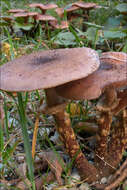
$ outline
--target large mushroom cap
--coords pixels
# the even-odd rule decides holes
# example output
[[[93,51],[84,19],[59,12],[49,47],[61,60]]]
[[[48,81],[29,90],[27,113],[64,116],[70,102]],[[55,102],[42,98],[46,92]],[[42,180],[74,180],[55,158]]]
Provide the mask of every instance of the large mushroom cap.
[[[73,48],[71,49],[65,49],[51,50],[36,52],[29,55],[23,56],[5,64],[0,67],[1,78],[0,79],[0,88],[1,90],[10,91],[30,91],[38,89],[45,89],[58,86],[68,82],[82,78],[87,76],[91,73],[95,71],[99,66],[99,58],[96,52],[93,50],[89,48]]]
[[[100,56],[101,63],[99,69],[85,78],[65,84],[55,88],[57,93],[61,96],[65,98],[76,100],[85,99],[89,100],[98,98],[106,87],[110,86],[110,85],[115,87],[116,88],[127,86],[127,55],[126,53],[118,52],[106,52],[108,53],[103,53],[101,57]]]

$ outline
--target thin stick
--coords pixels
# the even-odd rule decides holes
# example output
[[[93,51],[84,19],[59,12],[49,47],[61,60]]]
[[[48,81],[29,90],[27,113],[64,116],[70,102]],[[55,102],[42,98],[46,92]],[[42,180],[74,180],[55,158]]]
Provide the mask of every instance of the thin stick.
[[[34,160],[35,153],[35,149],[37,137],[38,130],[39,122],[39,114],[37,114],[37,117],[36,117],[34,129],[32,143],[32,157]]]

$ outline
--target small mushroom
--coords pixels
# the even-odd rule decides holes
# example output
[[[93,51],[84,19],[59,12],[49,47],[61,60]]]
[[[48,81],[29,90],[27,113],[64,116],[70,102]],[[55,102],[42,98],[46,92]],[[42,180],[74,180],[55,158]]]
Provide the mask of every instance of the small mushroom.
[[[79,145],[77,141],[73,130],[71,127],[69,116],[65,111],[66,101],[63,105],[64,100],[56,94],[54,87],[59,86],[68,82],[80,79],[87,76],[92,73],[98,68],[100,63],[99,58],[96,52],[89,48],[73,48],[71,49],[64,49],[44,51],[37,52],[26,56],[23,56],[8,63],[0,67],[1,78],[0,83],[0,89],[6,91],[18,92],[19,91],[30,91],[40,89],[45,89],[47,102],[49,109],[55,106],[57,111],[54,111],[54,116],[56,120],[58,126],[57,128],[61,138],[62,139],[68,153],[74,160],[80,174],[82,178],[84,178],[90,181],[97,179],[97,171],[95,167],[88,162],[81,150]],[[47,108],[43,110],[46,114],[48,109]]]
[[[58,15],[59,17],[63,18],[64,14],[65,11],[67,14],[68,21],[69,20],[71,20],[72,15],[76,15],[76,13],[72,13],[75,11],[81,8],[77,7],[79,6],[75,6],[71,4],[69,7],[65,8],[56,8],[55,11]]]
[[[79,7],[74,5],[73,3],[72,5],[66,8],[63,9],[66,10],[67,13],[72,12],[79,9]]]
[[[26,25],[28,22],[28,20],[31,16],[34,20],[35,22],[37,20],[37,16],[40,14],[37,12],[30,12],[24,13],[26,12],[22,13],[17,13],[13,15],[16,19],[17,18],[20,17],[25,19],[25,20]]]
[[[57,22],[56,18],[50,15],[38,15],[37,18],[37,20],[42,22],[42,28],[46,28],[46,32],[47,30],[47,28],[45,26],[46,23],[50,24],[50,22]]]
[[[83,21],[88,21],[89,13],[90,10],[96,8],[97,7],[96,3],[86,3],[82,1],[79,1],[74,3],[71,5],[76,6],[83,10],[83,15],[80,16],[83,16]],[[86,27],[83,23],[83,31],[87,30],[86,29]]]
[[[33,3],[29,5],[29,7],[34,8],[39,8],[41,10],[42,14],[45,14],[46,11],[52,9],[54,9],[58,7],[56,4],[49,4],[45,5],[40,3]]]
[[[97,5],[94,3],[85,3],[81,1],[77,2],[70,4],[71,5],[64,8],[56,8],[55,11],[58,15],[58,16],[62,18],[64,15],[65,10],[67,14],[67,19],[70,21],[72,21],[74,17],[75,18],[84,16],[84,20],[87,21],[85,20],[89,21],[88,20],[89,11],[94,8],[96,8]],[[80,13],[75,13],[76,10],[78,10],[81,9],[83,10],[83,15],[79,14]],[[87,12],[87,15],[84,13]]]
[[[76,2],[71,5],[73,5],[81,8],[85,10],[89,10],[92,9],[96,7],[96,4],[94,3],[87,3],[80,1],[78,2]]]

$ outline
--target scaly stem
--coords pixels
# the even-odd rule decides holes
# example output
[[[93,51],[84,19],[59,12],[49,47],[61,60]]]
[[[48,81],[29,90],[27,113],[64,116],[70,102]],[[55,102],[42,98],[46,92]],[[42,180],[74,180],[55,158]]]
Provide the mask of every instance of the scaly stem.
[[[68,153],[75,163],[80,175],[82,179],[86,179],[87,181],[91,182],[95,181],[98,177],[98,173],[95,167],[89,163],[82,152],[78,143],[75,136],[73,129],[71,128],[71,124],[69,116],[70,115],[65,112],[65,106],[62,106],[61,101],[62,103],[63,99],[57,96],[57,95],[54,89],[48,89],[48,92],[46,89],[47,103],[49,107],[49,110],[56,110],[52,112],[54,113],[53,114],[57,124],[57,129],[60,135],[60,137],[65,146]],[[54,107],[58,109],[57,110],[52,108],[52,106],[56,106]],[[51,95],[50,93],[51,91]]]

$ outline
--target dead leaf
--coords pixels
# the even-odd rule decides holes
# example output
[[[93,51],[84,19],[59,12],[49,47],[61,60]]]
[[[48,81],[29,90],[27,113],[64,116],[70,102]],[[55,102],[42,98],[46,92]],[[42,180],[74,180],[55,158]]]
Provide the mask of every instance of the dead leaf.
[[[61,176],[63,169],[64,166],[65,168],[65,164],[62,158],[63,157],[58,156],[53,152],[44,152],[40,155],[42,156],[39,156],[40,158],[46,160],[51,170],[54,174],[56,178],[59,185],[62,185],[62,181]]]

